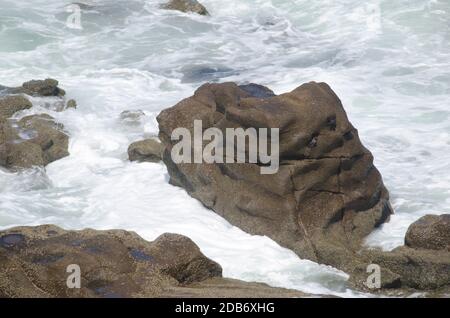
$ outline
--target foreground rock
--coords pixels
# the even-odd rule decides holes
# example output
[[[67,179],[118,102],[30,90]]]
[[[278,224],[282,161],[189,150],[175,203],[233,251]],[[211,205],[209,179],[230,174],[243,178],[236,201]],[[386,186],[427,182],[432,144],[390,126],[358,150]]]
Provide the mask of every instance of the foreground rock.
[[[175,10],[187,13],[187,12],[191,12],[196,13],[202,15],[209,15],[209,14],[206,8],[196,0],[171,0],[166,4],[162,5],[162,8],[170,10]]]
[[[56,123],[53,117],[46,114],[33,115],[24,117],[20,119],[11,118],[19,112],[32,108],[32,103],[23,94],[42,97],[55,96],[61,96],[65,94],[63,90],[59,88],[56,80],[49,79],[45,80],[34,80],[23,84],[22,87],[13,88],[3,87],[2,93],[3,95],[0,99],[0,165],[10,169],[25,168],[29,168],[33,166],[44,166],[56,160],[60,159],[69,155],[68,148],[68,137],[64,130],[63,125]],[[76,107],[76,102],[70,99],[67,103],[67,107]]]
[[[220,265],[204,256],[199,249],[189,238],[174,234],[163,234],[152,242],[145,241],[135,233],[120,230],[102,231],[89,230],[77,231],[66,231],[51,224],[35,227],[18,227],[0,233],[0,297],[301,297],[306,295],[301,292],[270,287],[263,284],[248,283],[222,278],[222,270]],[[67,267],[74,264],[79,266],[81,277],[81,288],[69,289],[66,284],[71,271],[67,272]]]
[[[407,247],[402,247],[392,252],[371,251],[364,248],[363,241],[368,234],[388,220],[393,212],[389,202],[389,196],[378,170],[374,167],[372,154],[361,144],[357,131],[349,122],[340,100],[327,84],[313,82],[300,86],[291,92],[276,96],[270,89],[254,84],[241,86],[231,83],[202,85],[192,96],[161,112],[158,118],[160,132],[159,136],[165,147],[163,159],[167,166],[171,183],[185,188],[188,193],[235,225],[252,234],[267,235],[283,246],[292,250],[301,257],[336,267],[350,273],[353,286],[364,288],[368,276],[367,267],[371,264],[380,264],[382,275],[381,288],[408,288],[427,289],[444,288],[450,284],[448,280],[450,257],[446,254],[434,254],[428,250],[421,251]],[[279,128],[280,142],[280,166],[277,174],[261,175],[261,164],[246,163],[175,164],[171,157],[171,151],[177,141],[170,140],[173,130],[179,127],[187,128],[193,136],[193,120],[202,120],[203,129],[214,127],[222,131],[225,137],[225,128]],[[418,231],[413,230],[409,236],[423,236],[426,243],[419,243],[420,239],[407,240],[409,245],[440,248],[444,246],[447,238],[436,240],[434,235],[445,233],[445,225],[434,226],[422,235],[412,235]]]
[[[145,139],[147,140],[138,141],[131,144],[128,149],[129,161],[147,162],[157,162],[161,161],[164,148],[161,143],[153,139]]]

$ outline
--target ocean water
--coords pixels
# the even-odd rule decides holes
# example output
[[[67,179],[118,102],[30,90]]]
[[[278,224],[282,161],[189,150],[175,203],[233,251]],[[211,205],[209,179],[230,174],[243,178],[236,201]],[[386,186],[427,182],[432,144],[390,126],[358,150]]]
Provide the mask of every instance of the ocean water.
[[[88,0],[78,2],[92,5],[82,7],[79,28],[74,28],[67,6],[72,2],[60,0],[0,0],[0,85],[17,86],[26,80],[54,77],[78,104],[78,109],[58,113],[51,109],[55,99],[32,98],[35,107],[16,116],[47,112],[63,124],[70,135],[70,156],[51,164],[45,169],[33,169],[19,173],[0,170],[0,229],[21,225],[56,224],[69,229],[93,228],[100,229],[120,228],[135,231],[150,241],[165,232],[185,234],[194,240],[205,254],[223,265],[224,276],[316,293],[366,297],[346,287],[347,275],[335,269],[303,260],[266,237],[252,236],[231,225],[190,197],[181,189],[169,185],[167,171],[162,164],[127,162],[127,145],[136,140],[157,135],[156,115],[163,109],[192,94],[197,87],[208,81],[256,82],[270,87],[277,93],[289,91],[307,81],[327,81],[340,97],[352,122],[359,130],[362,141],[374,154],[376,163],[391,194],[391,200],[396,213],[387,224],[367,238],[366,244],[389,250],[402,244],[407,227],[422,215],[450,213],[450,0],[374,0],[369,3],[356,0],[325,1],[289,0],[202,0],[212,16],[207,17],[158,9],[162,1],[138,0]],[[134,123],[120,121],[120,113],[125,110],[143,110],[146,117]]]

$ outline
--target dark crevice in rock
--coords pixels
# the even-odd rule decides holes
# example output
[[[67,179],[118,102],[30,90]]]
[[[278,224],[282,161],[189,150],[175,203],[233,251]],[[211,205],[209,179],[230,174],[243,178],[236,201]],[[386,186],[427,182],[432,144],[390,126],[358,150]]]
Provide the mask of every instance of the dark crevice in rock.
[[[389,203],[390,202],[384,202],[381,216],[377,221],[374,226],[377,228],[381,226],[386,222],[388,221],[390,217],[393,213],[392,209]]]

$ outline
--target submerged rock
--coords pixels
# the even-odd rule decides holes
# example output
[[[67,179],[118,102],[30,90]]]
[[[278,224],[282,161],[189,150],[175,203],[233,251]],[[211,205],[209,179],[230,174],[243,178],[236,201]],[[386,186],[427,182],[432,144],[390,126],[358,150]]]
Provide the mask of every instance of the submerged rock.
[[[157,162],[161,161],[162,157],[162,153],[164,149],[163,145],[159,142],[153,139],[145,139],[147,140],[138,141],[131,144],[128,149],[129,161],[150,162]]]
[[[230,68],[221,66],[196,65],[184,66],[180,71],[183,75],[181,81],[184,83],[207,82],[216,82],[223,78],[239,74],[239,72]]]
[[[248,283],[236,280],[222,278],[222,269],[220,265],[203,255],[200,250],[189,238],[175,234],[163,234],[152,242],[147,242],[134,233],[121,230],[99,231],[92,230],[74,231],[66,231],[53,225],[43,225],[36,227],[19,227],[0,232],[0,297],[94,297],[98,298],[121,297],[302,297],[306,294],[296,291],[270,287],[264,284]],[[67,281],[73,282],[70,277],[74,265],[80,269],[80,288],[68,288]]]
[[[238,85],[240,89],[247,93],[246,97],[267,98],[276,96],[274,92],[268,88],[264,86],[252,83],[248,84],[242,85]]]
[[[42,150],[40,146],[32,142],[26,141],[21,141],[19,142],[14,142],[7,144],[4,154],[0,153],[0,164],[8,168],[30,168],[34,166],[44,166],[45,162]]]
[[[67,109],[71,108],[76,109],[77,107],[77,102],[73,99],[71,99],[67,101],[66,106],[65,108]]]
[[[169,2],[163,5],[162,4],[162,8],[170,10],[175,10],[183,12],[191,12],[196,13],[202,15],[209,15],[209,14],[206,8],[196,0],[169,0]]]
[[[33,80],[23,83],[22,87],[14,89],[16,92],[23,93],[32,96],[65,96],[65,91],[58,87],[58,81],[54,79],[46,79],[44,80]]]
[[[127,111],[123,111],[120,115],[120,120],[124,123],[128,125],[139,125],[141,124],[144,117],[145,117],[145,113],[141,110],[125,110]]]

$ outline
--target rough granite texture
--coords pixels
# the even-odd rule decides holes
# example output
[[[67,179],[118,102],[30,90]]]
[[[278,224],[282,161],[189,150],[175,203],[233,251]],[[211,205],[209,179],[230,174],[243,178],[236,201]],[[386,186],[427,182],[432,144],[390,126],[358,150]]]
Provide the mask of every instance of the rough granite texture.
[[[199,249],[189,238],[175,234],[163,234],[152,242],[145,241],[135,233],[121,230],[97,231],[88,229],[81,231],[66,231],[51,224],[34,227],[19,227],[0,232],[0,297],[56,297],[60,298],[73,297],[111,298],[120,297],[301,297],[310,296],[298,291],[270,287],[264,284],[248,283],[236,280],[222,278],[222,269],[220,265],[204,256]],[[81,277],[81,288],[68,288],[66,283],[71,273],[66,270],[71,263],[79,266]]]
[[[168,109],[162,111],[158,117],[160,138],[166,147],[164,158],[173,184],[182,186],[193,196],[235,225],[253,234],[266,235],[297,253],[301,257],[345,269],[352,258],[352,252],[373,229],[384,223],[392,212],[387,191],[378,170],[374,167],[372,154],[360,143],[357,131],[350,123],[340,101],[333,91],[325,83],[307,83],[289,93],[276,96],[266,88],[246,85],[241,88],[233,83],[203,85],[189,98]],[[280,140],[280,167],[278,173],[271,175],[261,175],[259,164],[174,164],[169,153],[173,144],[170,137],[173,130],[178,127],[192,129],[195,118],[203,121],[203,128],[216,127],[220,129],[240,127],[279,128]]]
[[[373,156],[361,143],[357,131],[349,121],[340,100],[327,84],[311,82],[301,86],[288,93],[276,95],[268,88],[256,84],[238,85],[234,83],[206,84],[195,91],[194,95],[161,112],[158,117],[160,132],[159,136],[165,147],[163,159],[168,169],[171,183],[184,188],[192,196],[233,224],[252,234],[265,235],[304,258],[336,267],[351,274],[350,284],[365,289],[368,265],[375,263],[381,265],[382,277],[382,288],[412,288],[427,290],[450,287],[450,257],[446,251],[434,252],[404,247],[388,252],[367,250],[363,244],[365,237],[388,220],[393,211],[389,202],[389,196],[379,172],[373,164]],[[225,133],[225,128],[279,128],[280,142],[280,169],[275,175],[260,175],[261,163],[174,163],[171,157],[171,149],[178,141],[171,141],[172,130],[181,127],[189,129],[193,136],[193,120],[202,120],[203,129],[214,127]],[[418,235],[414,225],[407,239],[407,244],[414,247],[441,248],[449,241],[444,234],[438,241],[432,238],[437,233],[446,233],[448,223],[437,226],[431,225],[430,229]],[[427,242],[422,244],[420,236]]]

